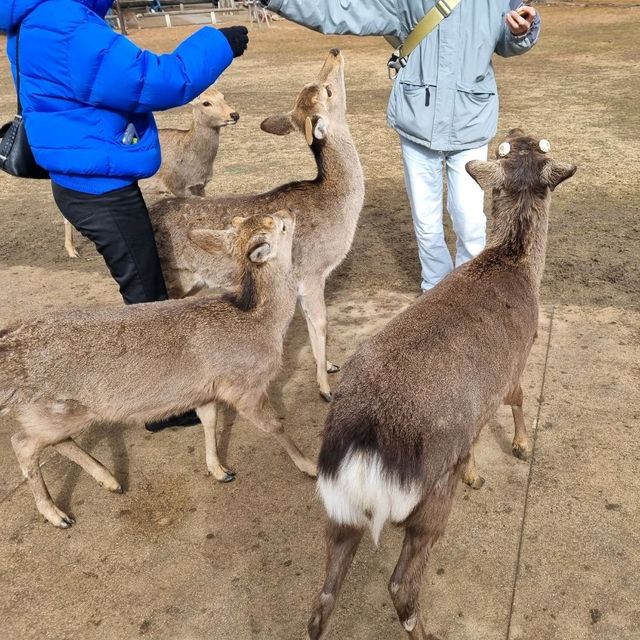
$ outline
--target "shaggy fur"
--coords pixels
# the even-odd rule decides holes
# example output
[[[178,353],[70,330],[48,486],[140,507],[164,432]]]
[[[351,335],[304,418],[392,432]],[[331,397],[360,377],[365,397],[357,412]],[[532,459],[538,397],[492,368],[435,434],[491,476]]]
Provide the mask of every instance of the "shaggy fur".
[[[539,287],[544,265],[550,191],[576,171],[574,166],[557,163],[538,150],[538,141],[517,131],[510,133],[511,153],[497,162],[470,162],[466,168],[484,189],[493,189],[493,241],[478,257],[461,267],[388,324],[379,334],[366,342],[348,362],[327,419],[319,461],[319,490],[329,513],[327,578],[308,627],[311,640],[324,638],[331,613],[346,571],[366,526],[378,537],[381,516],[402,523],[406,531],[405,543],[389,587],[399,618],[410,638],[423,640],[426,636],[417,612],[421,577],[431,547],[444,530],[456,484],[472,454],[472,446],[481,429],[505,398],[521,411],[522,397],[519,381],[537,331]]]

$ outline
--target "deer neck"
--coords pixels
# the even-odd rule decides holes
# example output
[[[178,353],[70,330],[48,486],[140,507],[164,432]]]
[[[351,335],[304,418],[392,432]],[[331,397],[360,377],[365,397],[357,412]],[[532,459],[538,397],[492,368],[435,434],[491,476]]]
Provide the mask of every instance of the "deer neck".
[[[525,191],[515,196],[511,195],[498,196],[494,197],[492,209],[493,225],[491,246],[496,248],[505,256],[517,262],[525,265],[530,269],[535,288],[539,292],[545,263],[548,226],[548,218],[550,197],[548,192],[544,193],[540,192],[534,193]]]
[[[343,188],[348,185],[350,189],[355,184],[364,182],[363,172],[358,153],[347,125],[334,126],[325,139],[321,140],[315,140],[311,146],[316,161],[318,173],[315,182],[320,185],[330,189]]]
[[[270,327],[278,333],[285,333],[294,315],[297,296],[296,282],[294,277],[292,264],[281,264],[277,260],[261,266],[250,266],[241,274],[239,287],[235,293],[229,296],[236,307],[246,312],[253,312],[261,316],[261,326]]]
[[[218,151],[220,132],[220,127],[211,128],[200,123],[195,119],[185,137],[185,141],[188,149],[199,157],[205,158],[207,155],[211,156],[211,162],[215,157]]]

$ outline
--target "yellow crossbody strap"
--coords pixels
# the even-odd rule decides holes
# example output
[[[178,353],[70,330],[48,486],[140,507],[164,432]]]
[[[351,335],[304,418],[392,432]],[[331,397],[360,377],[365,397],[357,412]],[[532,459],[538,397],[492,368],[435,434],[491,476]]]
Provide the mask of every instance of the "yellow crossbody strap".
[[[449,16],[461,0],[438,0],[433,8],[418,22],[405,41],[401,46],[399,50],[401,57],[407,58],[419,45],[423,39],[427,37],[438,25],[444,19]]]

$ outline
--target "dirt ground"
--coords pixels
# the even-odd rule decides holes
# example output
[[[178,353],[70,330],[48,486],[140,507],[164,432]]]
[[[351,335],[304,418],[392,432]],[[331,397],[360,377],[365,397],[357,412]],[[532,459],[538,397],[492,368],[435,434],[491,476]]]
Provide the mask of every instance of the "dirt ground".
[[[524,57],[496,61],[501,97],[501,133],[516,125],[551,140],[554,157],[578,164],[578,174],[554,193],[540,332],[525,378],[527,423],[538,427],[536,453],[529,464],[509,456],[510,416],[503,410],[482,434],[478,463],[488,482],[481,491],[460,489],[447,533],[436,549],[425,579],[423,603],[430,640],[631,640],[640,637],[639,589],[640,553],[638,496],[640,481],[638,384],[640,376],[640,191],[637,178],[640,167],[640,8],[551,6],[544,8],[541,44]],[[96,430],[82,436],[82,444],[114,470],[126,489],[124,496],[105,495],[86,475],[51,453],[44,469],[54,499],[77,516],[78,524],[68,532],[56,531],[39,518],[9,445],[13,421],[0,419],[0,638],[201,640],[302,638],[311,599],[320,583],[323,563],[322,512],[311,483],[299,475],[273,442],[227,414],[221,451],[239,476],[235,484],[218,485],[204,475],[201,429],[173,430],[152,436],[138,429]],[[258,130],[263,117],[290,108],[295,92],[316,74],[329,48],[339,46],[346,57],[350,123],[366,173],[367,198],[352,253],[329,281],[330,358],[342,363],[357,345],[410,303],[419,289],[419,270],[396,135],[384,123],[390,85],[384,66],[389,48],[380,38],[324,37],[279,20],[272,28],[252,29],[250,49],[218,84],[242,116],[239,125],[224,131],[210,194],[252,192],[313,175],[313,163],[302,137],[275,138]],[[86,240],[78,243],[83,259],[69,260],[62,247],[63,226],[46,183],[17,181],[0,175],[0,209],[5,227],[0,237],[0,326],[16,318],[75,305],[116,305],[120,298],[102,263]],[[385,588],[399,549],[399,532],[389,529],[377,551],[369,541],[362,546],[336,612],[332,639],[403,638]],[[288,335],[284,368],[272,392],[288,429],[306,452],[316,452],[327,407],[317,395],[303,320],[297,317]],[[182,27],[133,32],[134,41],[157,52],[170,50],[194,29]],[[15,105],[5,57],[0,60],[0,122],[13,116]],[[190,111],[184,108],[157,115],[160,126],[187,126]]]

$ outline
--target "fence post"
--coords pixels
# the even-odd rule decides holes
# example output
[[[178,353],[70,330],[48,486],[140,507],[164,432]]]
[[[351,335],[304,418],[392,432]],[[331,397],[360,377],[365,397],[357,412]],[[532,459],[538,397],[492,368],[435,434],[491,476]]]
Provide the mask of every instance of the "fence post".
[[[116,0],[115,5],[116,12],[121,29],[121,33],[124,35],[127,35],[127,31],[126,22],[119,0]]]

